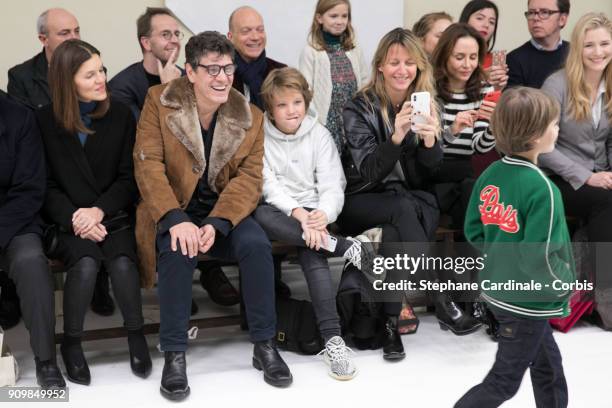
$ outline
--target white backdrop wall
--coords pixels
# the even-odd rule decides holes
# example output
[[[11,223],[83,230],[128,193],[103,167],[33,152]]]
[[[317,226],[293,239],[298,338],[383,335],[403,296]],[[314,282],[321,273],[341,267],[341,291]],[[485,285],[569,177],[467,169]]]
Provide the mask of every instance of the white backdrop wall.
[[[299,55],[306,43],[317,0],[288,1],[284,0],[228,0],[213,2],[203,2],[199,0],[166,0],[166,3],[192,32],[200,32],[206,30],[216,30],[226,34],[228,30],[228,17],[234,9],[245,4],[252,6],[262,14],[268,38],[266,52],[267,56],[292,66],[297,66]],[[385,0],[381,1],[363,0],[352,0],[352,22],[356,32],[358,42],[364,51],[367,61],[371,60],[379,40],[387,32],[396,27],[403,25],[404,0]]]
[[[40,52],[41,47],[36,34],[36,19],[42,11],[51,7],[63,7],[71,11],[79,20],[83,39],[95,45],[101,52],[110,77],[128,65],[140,59],[141,55],[136,36],[135,20],[149,6],[164,6],[164,0],[104,0],[100,1],[70,0],[2,0],[0,4],[0,37],[2,41],[0,64],[0,89],[6,90],[8,69]],[[369,54],[384,31],[402,23],[409,28],[424,13],[444,9],[456,18],[468,0],[353,0],[354,17],[359,40]],[[275,15],[263,13],[269,33],[269,54],[275,58],[277,41],[296,56],[305,43],[315,4],[315,0],[214,0],[200,0],[201,4],[229,7],[229,4],[266,5],[275,7]],[[527,0],[496,0],[500,10],[500,19],[498,47],[510,50],[521,44],[529,38],[523,13],[526,8]],[[573,0],[568,27],[563,31],[564,37],[568,37],[575,22],[584,12],[600,10],[612,15],[612,0]],[[292,44],[283,34],[277,35],[272,26],[295,28],[303,26],[299,40]],[[387,15],[388,7],[394,7],[394,19],[384,27],[373,23],[374,16]],[[218,16],[217,29],[226,32],[228,15]],[[291,14],[294,9],[304,10],[299,15]],[[187,38],[191,33],[185,28]],[[207,13],[196,18],[205,18]],[[281,6],[285,6],[291,10],[284,10]],[[188,0],[177,0],[181,3]],[[395,9],[400,6],[404,9]]]

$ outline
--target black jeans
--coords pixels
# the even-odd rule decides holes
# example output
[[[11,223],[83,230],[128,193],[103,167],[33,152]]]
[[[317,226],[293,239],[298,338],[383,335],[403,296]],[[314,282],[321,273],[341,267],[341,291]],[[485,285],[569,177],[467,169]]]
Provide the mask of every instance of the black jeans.
[[[438,221],[438,213],[436,209],[422,206],[417,199],[413,198],[406,192],[390,190],[385,192],[357,194],[346,196],[343,210],[337,222],[345,233],[353,236],[373,227],[382,226],[383,230],[383,243],[427,243],[432,232],[427,229],[436,228]],[[390,316],[399,316],[402,307],[401,296],[397,290],[392,292],[390,301],[384,303],[384,312]],[[389,246],[383,245],[380,255],[387,257],[395,257],[399,249],[397,245]],[[402,279],[404,272],[393,269],[387,273],[386,282],[398,282]],[[423,222],[424,214],[427,210],[430,221],[431,227],[426,227]]]
[[[54,287],[52,275],[49,269],[47,259],[43,251],[40,237],[34,232],[15,236],[9,243],[5,250],[0,252],[0,266],[8,272],[8,276],[15,284],[25,325],[30,335],[30,344],[34,354],[39,360],[43,361],[55,358],[55,344],[54,340],[55,328],[55,316]]]
[[[497,407],[515,395],[519,388],[525,372],[529,368],[537,408],[557,408],[568,407],[568,392],[563,370],[561,354],[553,337],[549,322],[545,319],[538,320],[519,317],[494,311],[494,314],[500,324],[499,329],[500,334],[496,359],[493,366],[482,383],[472,388],[456,403],[455,408],[484,408]]]
[[[100,265],[93,257],[83,257],[77,261],[67,273],[64,289],[64,334],[73,337],[78,337],[82,335],[85,315],[92,298]],[[104,265],[110,277],[114,294],[124,319],[124,326],[129,330],[138,330],[143,326],[142,305],[139,276],[138,270],[134,262],[127,256],[119,256],[109,261],[104,261]]]
[[[274,337],[276,328],[274,281],[274,269],[270,242],[265,233],[250,215],[233,228],[227,236],[217,233],[214,244],[207,253],[218,258],[237,261],[240,270],[241,290],[245,305],[250,337],[253,342],[269,340]],[[179,251],[172,251],[169,231],[157,234],[158,261],[157,265],[158,279],[158,290],[160,306],[160,343],[162,351],[187,351],[187,333],[191,308],[193,273],[197,263],[197,257],[190,258]]]
[[[306,247],[301,235],[302,231],[301,225],[295,218],[288,216],[277,208],[266,203],[258,206],[254,214],[256,221],[260,224],[271,240],[280,240],[297,246],[298,260],[306,278],[316,318],[321,334],[326,341],[332,337],[341,334],[338,312],[336,308],[336,296],[327,259],[328,252],[324,250],[317,251]],[[341,256],[353,243],[337,235],[338,242],[333,256]]]

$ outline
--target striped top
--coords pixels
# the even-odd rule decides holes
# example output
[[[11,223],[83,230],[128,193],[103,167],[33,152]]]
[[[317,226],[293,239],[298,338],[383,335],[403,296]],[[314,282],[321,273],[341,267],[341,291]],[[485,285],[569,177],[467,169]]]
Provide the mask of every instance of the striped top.
[[[443,123],[444,129],[443,136],[444,142],[443,149],[445,157],[465,158],[471,156],[475,151],[479,153],[485,153],[493,149],[495,145],[495,140],[489,129],[489,121],[482,118],[478,118],[473,127],[464,128],[458,135],[452,135],[451,128],[456,116],[459,112],[470,110],[478,110],[486,94],[495,90],[492,86],[487,84],[481,88],[479,101],[468,102],[466,93],[451,93],[451,100],[442,100],[443,104]]]

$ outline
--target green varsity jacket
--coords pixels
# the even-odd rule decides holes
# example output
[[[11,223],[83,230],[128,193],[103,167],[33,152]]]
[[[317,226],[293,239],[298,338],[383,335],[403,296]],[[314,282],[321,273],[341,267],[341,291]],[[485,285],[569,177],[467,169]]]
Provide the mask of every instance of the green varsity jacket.
[[[567,316],[569,312],[568,300],[572,292],[571,285],[575,278],[575,269],[560,191],[535,164],[519,156],[508,156],[492,164],[476,181],[469,203],[464,228],[466,238],[478,249],[483,252],[484,267],[479,273],[481,296],[489,305],[502,312],[529,318],[540,319]]]

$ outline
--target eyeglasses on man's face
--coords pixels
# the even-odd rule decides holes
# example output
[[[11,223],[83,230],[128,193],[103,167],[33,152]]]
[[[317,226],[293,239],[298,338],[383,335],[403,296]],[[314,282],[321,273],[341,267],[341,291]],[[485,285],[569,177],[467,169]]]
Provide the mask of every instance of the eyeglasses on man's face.
[[[232,63],[232,64],[223,65],[223,66],[217,64],[205,65],[201,64],[197,64],[198,67],[202,67],[206,70],[208,74],[214,77],[218,76],[222,69],[227,77],[228,76],[232,75],[236,72],[237,65]]]
[[[173,37],[176,37],[179,41],[183,39],[185,34],[181,31],[177,30],[175,31],[165,30],[157,34],[162,38],[167,41],[171,41]]]
[[[533,10],[529,10],[524,13],[525,17],[529,20],[537,18],[536,17],[536,16],[542,20],[546,20],[552,16],[553,14],[560,13],[560,10],[539,9],[535,9]]]

